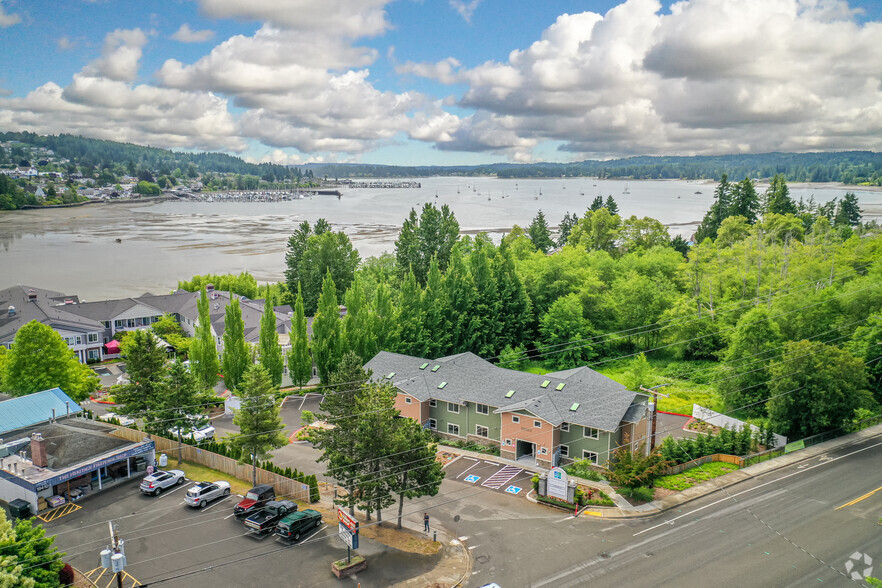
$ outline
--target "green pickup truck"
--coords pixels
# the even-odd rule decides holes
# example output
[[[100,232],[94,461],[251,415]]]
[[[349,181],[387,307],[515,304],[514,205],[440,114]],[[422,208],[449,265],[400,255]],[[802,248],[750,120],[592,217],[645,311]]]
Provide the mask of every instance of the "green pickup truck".
[[[304,509],[306,510],[294,512],[284,517],[277,525],[275,535],[287,541],[298,541],[303,534],[312,529],[319,527],[322,523],[322,515],[317,511],[310,509]]]

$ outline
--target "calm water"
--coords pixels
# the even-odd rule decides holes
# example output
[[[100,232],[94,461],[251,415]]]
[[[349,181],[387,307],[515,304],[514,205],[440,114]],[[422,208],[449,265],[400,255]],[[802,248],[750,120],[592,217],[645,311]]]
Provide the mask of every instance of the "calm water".
[[[596,195],[613,195],[623,216],[652,216],[669,226],[671,233],[689,237],[713,200],[714,182],[582,180],[578,179],[532,180],[465,179],[444,177],[422,179],[422,189],[344,189],[342,198],[319,196],[296,201],[274,203],[170,202],[149,205],[133,204],[95,205],[78,208],[0,213],[0,287],[23,284],[61,291],[91,300],[166,292],[195,274],[249,271],[261,282],[282,279],[287,238],[301,221],[324,218],[347,233],[364,258],[393,250],[398,231],[409,210],[426,202],[450,205],[465,232],[489,231],[496,239],[515,224],[526,226],[541,208],[552,227],[569,211],[581,214]],[[846,189],[819,187],[790,189],[794,198],[814,196],[819,203],[844,195]],[[882,192],[856,192],[867,218],[882,216]]]

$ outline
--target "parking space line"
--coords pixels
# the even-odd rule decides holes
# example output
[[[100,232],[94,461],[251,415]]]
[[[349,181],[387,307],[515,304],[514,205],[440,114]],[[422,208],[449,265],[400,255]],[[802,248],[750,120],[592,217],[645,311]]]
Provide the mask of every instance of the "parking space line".
[[[158,496],[153,497],[157,499],[161,499],[165,496],[167,496],[174,492],[186,487],[186,484],[181,484],[177,486],[174,489],[166,491],[165,490]]]
[[[223,497],[213,504],[209,506],[204,508],[200,508],[201,512],[206,512],[214,507],[219,504],[226,501],[229,497],[230,496],[225,496],[227,497]]]
[[[476,459],[475,463],[470,466],[465,470],[458,475],[455,479],[458,479],[465,474],[471,469],[480,464],[479,463]]]
[[[513,466],[505,466],[488,478],[482,485],[497,490],[507,483],[524,470]]]
[[[495,466],[500,466],[500,464],[499,463],[490,461],[484,460],[484,463],[489,464]]]

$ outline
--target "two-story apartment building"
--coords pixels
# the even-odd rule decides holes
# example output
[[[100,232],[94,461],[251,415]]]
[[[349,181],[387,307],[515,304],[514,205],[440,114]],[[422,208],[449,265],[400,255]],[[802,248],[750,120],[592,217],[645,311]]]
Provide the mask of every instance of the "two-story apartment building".
[[[539,375],[499,367],[471,353],[466,353],[432,360],[381,351],[364,366],[372,372],[372,379],[391,383],[397,391],[396,406],[402,416],[417,420],[442,438],[475,441],[500,447],[500,456],[511,459],[534,461],[543,467],[569,463],[577,459],[586,459],[603,466],[617,447],[628,443],[633,447],[649,437],[647,395],[627,390],[624,386],[586,367]]]

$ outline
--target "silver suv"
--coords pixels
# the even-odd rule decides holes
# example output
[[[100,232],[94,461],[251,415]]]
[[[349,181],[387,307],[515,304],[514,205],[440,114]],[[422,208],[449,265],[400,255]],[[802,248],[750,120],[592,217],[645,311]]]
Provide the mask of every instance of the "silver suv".
[[[205,508],[209,502],[218,498],[229,496],[231,492],[230,485],[227,481],[217,481],[215,482],[199,482],[188,490],[184,498],[186,505]]]
[[[182,484],[185,480],[185,472],[178,470],[163,471],[159,470],[144,478],[140,485],[140,491],[145,494],[151,494],[155,496],[161,494],[163,490]]]

